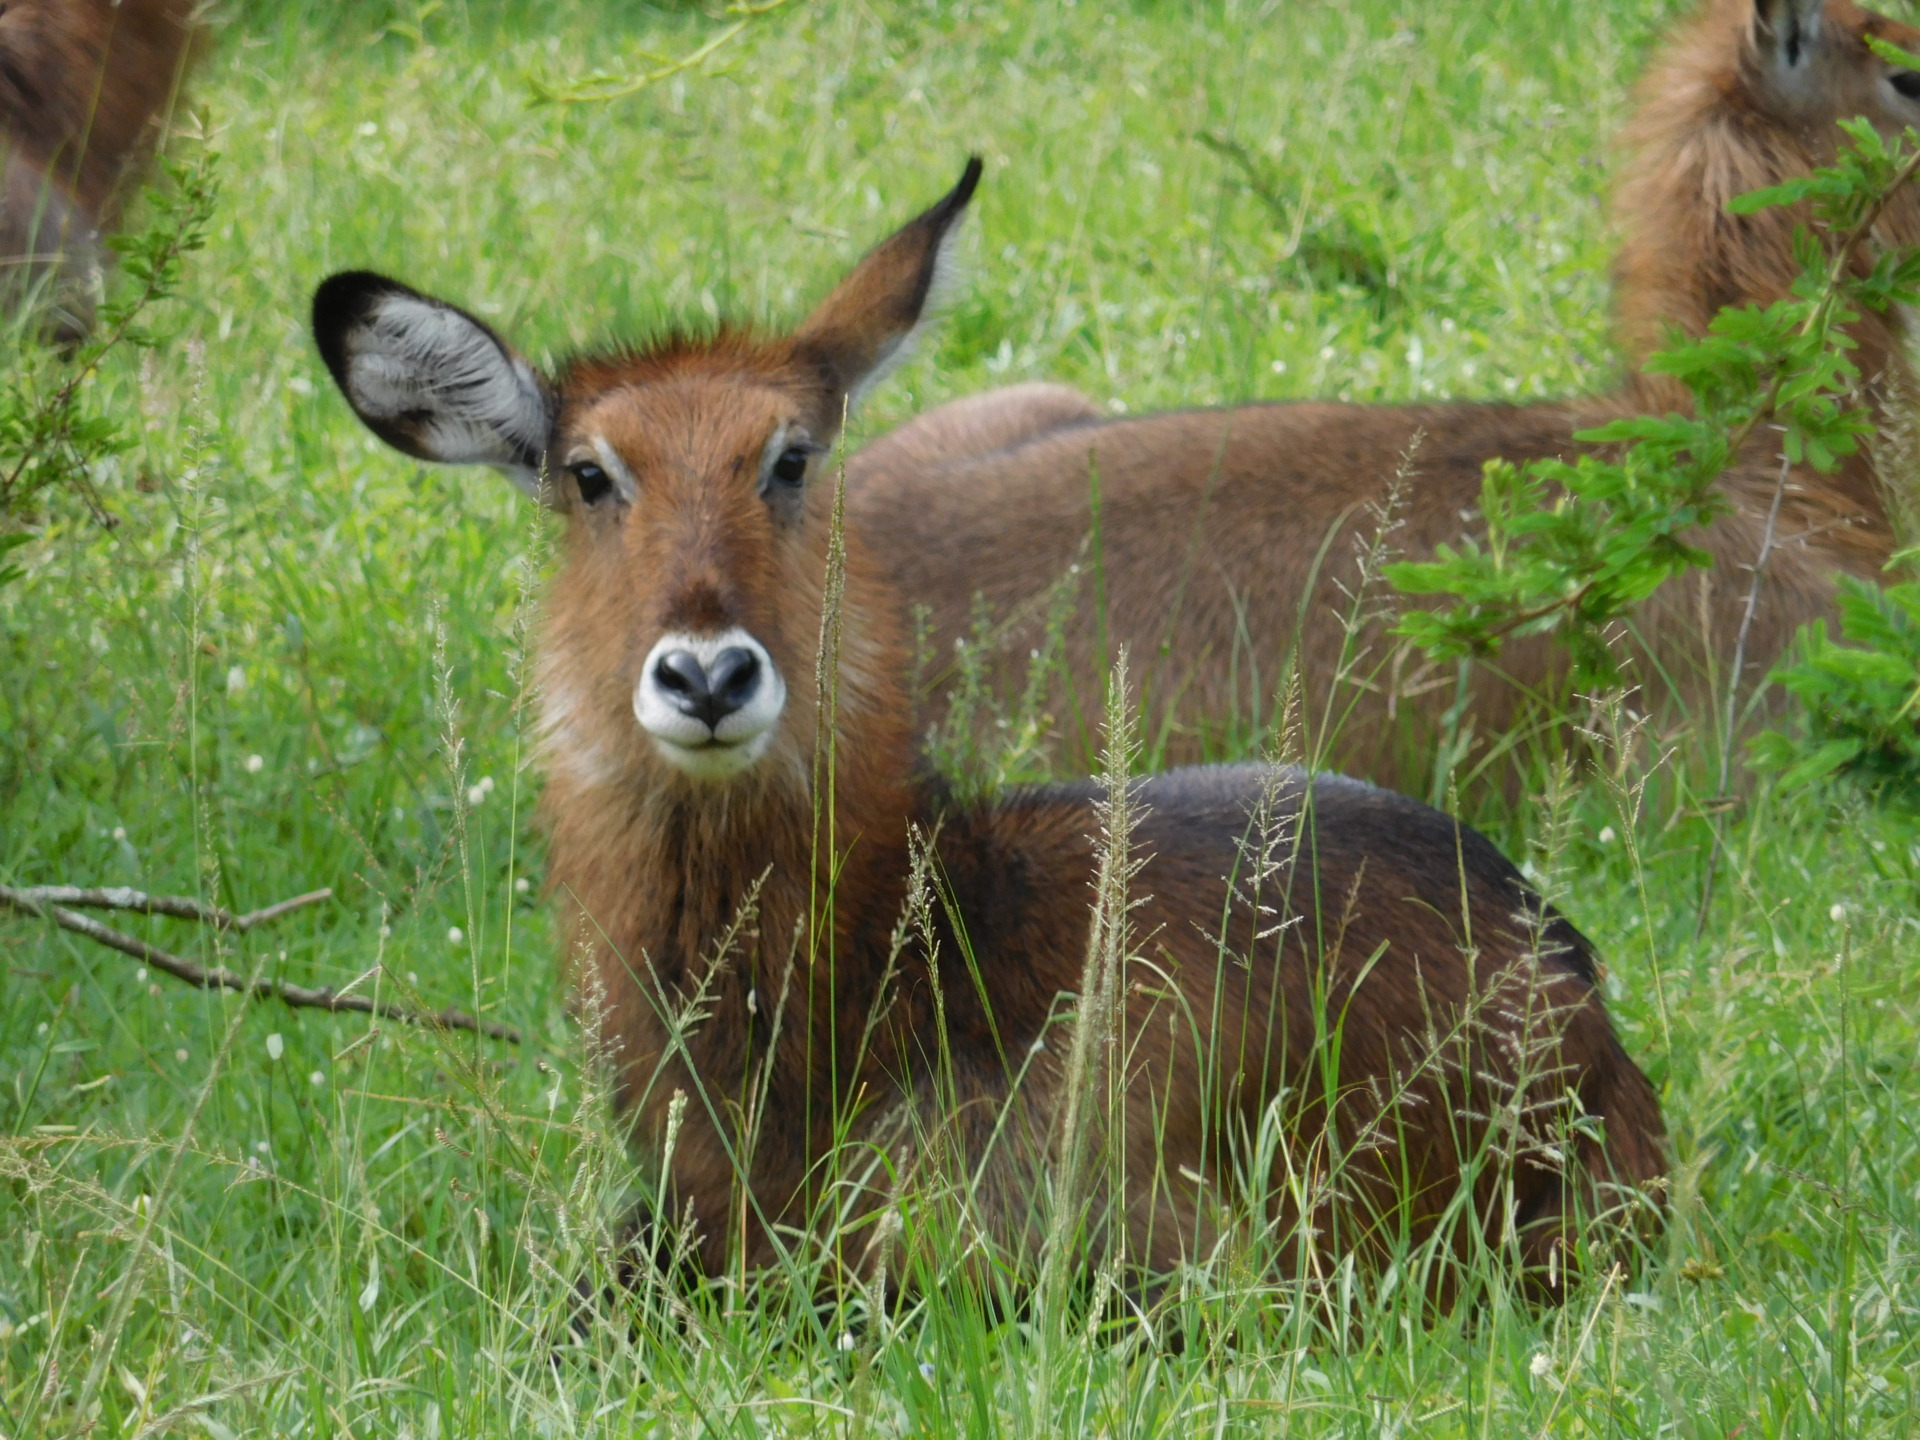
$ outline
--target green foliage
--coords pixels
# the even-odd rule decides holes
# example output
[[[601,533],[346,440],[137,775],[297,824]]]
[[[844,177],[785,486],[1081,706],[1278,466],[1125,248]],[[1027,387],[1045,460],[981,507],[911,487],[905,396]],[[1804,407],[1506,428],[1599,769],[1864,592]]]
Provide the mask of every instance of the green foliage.
[[[1777,771],[1787,787],[1842,775],[1909,809],[1920,810],[1920,582],[1882,588],[1850,577],[1841,577],[1838,603],[1843,644],[1830,637],[1821,621],[1801,630],[1792,662],[1774,670],[1772,678],[1798,697],[1804,708],[1803,734],[1792,737],[1777,731],[1765,732],[1751,743],[1751,764],[1764,771]]]
[[[48,348],[23,327],[0,394],[0,557],[27,544],[40,497],[59,489],[82,496],[98,516],[104,514],[93,476],[103,462],[127,452],[135,444],[125,416],[95,403],[88,384],[116,349],[151,349],[159,339],[145,324],[150,308],[176,294],[182,284],[186,257],[204,246],[216,200],[215,155],[204,150],[195,163],[166,162],[167,183],[146,192],[151,219],[141,233],[111,237],[107,243],[119,255],[118,274],[109,297],[98,313],[92,337],[70,354]],[[21,566],[0,564],[0,587],[25,575]]]
[[[1868,416],[1845,405],[1860,378],[1844,328],[1863,308],[1878,311],[1920,299],[1920,254],[1879,254],[1865,274],[1854,274],[1850,261],[1888,195],[1909,180],[1920,157],[1920,137],[1911,132],[1891,146],[1864,120],[1844,124],[1851,141],[1831,168],[1734,200],[1735,213],[1809,201],[1820,238],[1803,229],[1796,238],[1803,272],[1788,300],[1722,310],[1705,337],[1672,345],[1648,360],[1647,370],[1679,379],[1694,398],[1692,414],[1626,418],[1576,436],[1601,448],[1573,461],[1488,462],[1482,487],[1483,538],[1436,548],[1436,559],[1389,565],[1386,575],[1403,593],[1454,596],[1450,607],[1406,612],[1396,629],[1435,657],[1491,656],[1508,636],[1550,632],[1571,652],[1575,683],[1604,686],[1619,680],[1605,632],[1667,581],[1711,558],[1688,539],[1728,509],[1718,480],[1759,426],[1778,427],[1784,459],[1830,473],[1870,430]]]
[[[252,935],[200,936],[136,916],[128,928],[198,958],[337,987],[399,983],[523,1028],[523,1053],[189,991],[67,933],[9,920],[0,930],[0,1423],[6,1436],[504,1436],[1371,1437],[1674,1440],[1843,1435],[1908,1440],[1919,1416],[1920,1007],[1911,955],[1919,862],[1880,817],[1770,800],[1728,818],[1723,898],[1695,935],[1710,775],[1623,758],[1631,805],[1591,782],[1492,831],[1516,857],[1530,853],[1608,961],[1607,1002],[1627,1051],[1647,1065],[1676,1134],[1669,1236],[1633,1276],[1586,1276],[1561,1311],[1489,1302],[1436,1321],[1405,1280],[1389,1294],[1334,1274],[1338,1308],[1300,1306],[1293,1280],[1235,1268],[1243,1237],[1169,1289],[1185,1308],[1161,1345],[1093,1310],[1043,1362],[1022,1296],[982,1306],[963,1277],[888,1302],[810,1289],[834,1257],[810,1250],[789,1278],[678,1294],[652,1281],[572,1335],[576,1281],[613,1282],[606,1242],[636,1175],[569,1012],[540,866],[512,624],[545,561],[542,516],[485,474],[423,469],[372,442],[334,392],[301,322],[306,287],[331,269],[373,264],[465,302],[542,355],[709,312],[790,320],[870,241],[941,190],[969,150],[989,154],[971,284],[946,328],[856,416],[857,440],[945,399],[1016,380],[1058,378],[1137,410],[1258,398],[1536,397],[1572,391],[1607,345],[1601,154],[1651,34],[1676,8],[1637,0],[1207,5],[806,5],[740,36],[725,73],[677,76],[615,105],[526,107],[522,76],[693,48],[685,9],[562,0],[481,5],[249,0],[193,84],[221,113],[228,196],[181,291],[179,348],[105,358],[99,402],[149,418],[126,462],[173,477],[149,524],[77,529],[0,606],[0,879],[131,884],[255,905],[328,883],[339,900]],[[1268,208],[1192,137],[1205,129],[1316,182],[1315,204],[1369,223],[1420,303],[1389,308],[1301,279]],[[965,1258],[968,1235],[931,1226],[929,1254]],[[379,25],[430,8],[422,44]],[[440,715],[439,633],[458,727]],[[1228,758],[1258,754],[1262,729],[1248,723]],[[113,1347],[89,1414],[81,1388]],[[1401,198],[1369,208],[1393,169]]]

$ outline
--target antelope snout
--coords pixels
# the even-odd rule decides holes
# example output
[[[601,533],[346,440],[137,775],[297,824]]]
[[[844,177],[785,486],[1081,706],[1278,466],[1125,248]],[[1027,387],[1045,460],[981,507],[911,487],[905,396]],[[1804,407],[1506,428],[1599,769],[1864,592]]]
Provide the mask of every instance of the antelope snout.
[[[669,634],[661,638],[646,657],[633,701],[636,716],[665,758],[687,773],[703,779],[725,778],[749,767],[766,751],[786,700],[785,684],[766,649],[743,629],[735,628],[713,635]]]

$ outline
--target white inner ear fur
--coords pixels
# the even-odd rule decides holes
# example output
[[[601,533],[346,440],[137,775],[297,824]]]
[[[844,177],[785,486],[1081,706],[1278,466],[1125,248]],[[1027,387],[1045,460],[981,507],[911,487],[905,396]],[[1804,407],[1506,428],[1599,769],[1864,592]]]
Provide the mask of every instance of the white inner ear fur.
[[[936,246],[928,290],[916,322],[880,351],[874,365],[849,388],[846,407],[850,414],[868,393],[910,358],[922,337],[930,330],[962,283],[962,270],[958,250],[961,233],[966,227],[966,215],[962,216],[951,224]]]
[[[631,471],[619,454],[605,438],[596,434],[589,439],[594,456],[612,479],[622,499],[631,505],[637,498],[637,482]]]
[[[494,465],[530,495],[539,492],[539,470],[527,460],[543,449],[551,421],[547,398],[536,374],[524,360],[503,350],[491,335],[455,310],[418,297],[396,294],[382,297],[347,338],[347,396],[365,418],[391,425],[404,420],[416,441],[438,461]]]

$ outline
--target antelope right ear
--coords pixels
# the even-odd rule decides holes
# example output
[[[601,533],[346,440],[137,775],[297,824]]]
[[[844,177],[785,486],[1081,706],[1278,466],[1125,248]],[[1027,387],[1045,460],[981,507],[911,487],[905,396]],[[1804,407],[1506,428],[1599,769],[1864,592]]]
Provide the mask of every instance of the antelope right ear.
[[[982,174],[982,161],[975,156],[968,161],[958,183],[946,196],[868,253],[802,325],[794,337],[798,351],[817,365],[830,391],[835,392],[834,419],[838,421],[840,398],[852,404],[908,355],[951,283],[954,241]]]
[[[521,489],[538,498],[540,469],[555,415],[554,396],[535,370],[481,321],[459,309],[378,274],[345,271],[321,283],[313,301],[313,327],[318,348],[337,385],[363,423],[394,448],[421,459],[458,464],[487,464],[500,470]]]

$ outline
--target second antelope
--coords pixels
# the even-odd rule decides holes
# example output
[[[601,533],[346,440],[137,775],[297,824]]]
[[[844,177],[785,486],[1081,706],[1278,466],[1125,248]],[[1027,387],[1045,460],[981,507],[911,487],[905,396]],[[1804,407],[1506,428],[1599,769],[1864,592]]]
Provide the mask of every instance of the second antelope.
[[[91,322],[93,276],[108,262],[100,233],[112,225],[158,136],[159,124],[187,64],[196,30],[193,0],[16,0],[0,7],[0,293],[42,306],[50,330],[68,341],[83,335]]]
[[[1549,1291],[1596,1219],[1646,1212],[1665,1164],[1656,1096],[1616,1039],[1596,986],[1593,950],[1483,837],[1419,803],[1353,781],[1258,766],[1195,768],[1128,784],[1123,794],[1080,783],[957,803],[915,767],[900,600],[854,528],[837,555],[830,448],[846,405],[910,343],[980,171],[974,161],[955,191],[876,248],[793,334],[681,336],[576,359],[544,377],[470,314],[372,273],[337,274],[315,296],[315,337],[339,388],[372,431],[410,456],[500,468],[564,517],[566,557],[549,599],[539,662],[552,885],[567,910],[579,983],[637,1140],[670,1150],[668,1209],[692,1216],[705,1269],[766,1266],[808,1234],[864,1235],[853,1265],[870,1274],[928,1207],[959,1206],[963,1227],[1019,1268],[1042,1251],[1048,1174],[1083,1173],[1100,1255],[1153,1275],[1261,1235],[1287,1269],[1429,1245],[1432,1292],[1448,1293],[1447,1258],[1489,1245]],[[1128,834],[1101,851],[1102,816]]]
[[[1459,540],[1479,502],[1483,462],[1571,456],[1574,433],[1625,415],[1686,403],[1672,383],[1638,375],[1622,394],[1529,405],[1277,403],[1110,418],[1066,386],[1024,386],[954,402],[869,445],[849,461],[851,510],[911,601],[930,608],[936,657],[974,632],[980,596],[1005,637],[982,658],[989,689],[1003,700],[1021,695],[1031,650],[1042,647],[1055,592],[1090,542],[1097,480],[1100,587],[1090,555],[1064,627],[1064,673],[1045,700],[1056,721],[1098,709],[1111,644],[1125,643],[1142,662],[1149,736],[1169,759],[1191,759],[1261,732],[1289,663],[1304,682],[1316,748],[1331,765],[1389,784],[1425,784],[1446,714],[1461,699],[1453,666],[1426,666],[1386,633],[1375,603],[1350,635],[1351,595],[1381,584],[1357,560],[1403,470],[1400,522],[1386,543],[1414,559]],[[1779,300],[1800,272],[1791,241],[1801,209],[1729,216],[1726,201],[1833,161],[1840,119],[1865,114],[1889,136],[1920,122],[1920,75],[1879,58],[1868,36],[1920,49],[1920,32],[1839,0],[1709,0],[1673,39],[1644,82],[1616,207],[1626,234],[1616,297],[1630,363],[1642,362],[1670,324],[1698,334],[1722,305]],[[1713,569],[1654,595],[1631,642],[1649,705],[1703,707],[1716,688],[1762,676],[1802,624],[1830,614],[1836,573],[1875,579],[1893,551],[1906,477],[1856,456],[1830,476],[1801,465],[1784,495],[1741,677],[1726,677],[1780,476],[1779,459],[1758,442],[1722,481],[1735,509],[1691,541],[1714,555]],[[1474,667],[1471,719],[1482,737],[1512,736],[1555,685],[1556,652],[1544,636],[1509,643],[1495,662]],[[1867,315],[1848,328],[1880,420],[1906,423],[1913,389],[1900,317]],[[1875,236],[1885,244],[1920,244],[1920,200],[1911,186],[1885,211]]]

